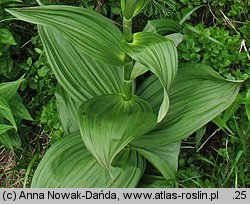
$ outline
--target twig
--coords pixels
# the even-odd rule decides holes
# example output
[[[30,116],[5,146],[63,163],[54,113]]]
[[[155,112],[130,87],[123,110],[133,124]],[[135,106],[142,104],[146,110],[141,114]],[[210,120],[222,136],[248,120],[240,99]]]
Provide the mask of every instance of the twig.
[[[246,44],[246,40],[244,38],[241,43],[241,46],[239,52],[240,53],[241,53],[243,49],[247,54],[249,61],[250,59],[250,55],[247,48]]]
[[[233,28],[233,31],[234,29],[236,33],[238,33],[237,29],[235,27],[232,23],[230,19],[224,14],[222,10],[220,10],[220,11],[224,18],[225,23],[232,28]]]
[[[212,10],[210,5],[208,3],[209,10],[213,17],[213,19],[214,17],[213,22],[214,24],[214,20],[215,19],[219,21],[220,23],[220,21],[215,15]]]
[[[203,147],[210,139],[211,138],[217,133],[219,129],[218,129],[214,131],[208,138],[200,147],[196,152],[196,153],[200,151]]]
[[[121,28],[123,28],[123,25],[122,25],[117,22],[113,20],[111,20],[114,24]]]

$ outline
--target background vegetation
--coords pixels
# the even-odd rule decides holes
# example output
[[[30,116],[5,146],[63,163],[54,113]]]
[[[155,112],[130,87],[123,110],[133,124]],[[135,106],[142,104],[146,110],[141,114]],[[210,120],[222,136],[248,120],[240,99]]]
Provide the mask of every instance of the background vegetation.
[[[249,51],[250,41],[250,13],[249,9],[250,1],[246,0],[211,0],[181,0],[177,1],[169,0],[151,0],[144,12],[135,19],[134,31],[142,30],[147,19],[162,18],[180,19],[186,16],[187,20],[183,26],[182,31],[185,35],[185,39],[179,47],[179,57],[182,61],[203,62],[209,64],[223,76],[229,79],[242,79],[246,80],[237,99],[231,107],[205,127],[199,130],[187,140],[182,142],[182,148],[179,160],[179,187],[250,187],[250,127],[249,123],[250,115],[250,93],[249,89],[250,63],[250,55]],[[52,143],[60,139],[63,133],[58,116],[54,93],[57,82],[46,60],[36,26],[15,20],[4,11],[4,7],[23,6],[35,6],[38,2],[25,0],[21,3],[0,4],[0,83],[18,80],[21,76],[25,76],[18,90],[22,102],[30,114],[31,118],[25,117],[15,117],[17,128],[17,133],[12,129],[0,134],[0,187],[28,187],[34,171],[43,155]],[[103,7],[97,6],[97,0],[43,0],[43,4],[65,4],[85,7],[89,9],[96,10],[114,21],[121,28],[120,2],[113,0],[103,1]],[[0,124],[9,124],[9,120],[0,116]]]

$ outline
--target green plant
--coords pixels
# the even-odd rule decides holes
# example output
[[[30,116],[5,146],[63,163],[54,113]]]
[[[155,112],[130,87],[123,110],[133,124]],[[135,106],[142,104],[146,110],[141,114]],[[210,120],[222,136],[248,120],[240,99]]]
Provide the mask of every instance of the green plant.
[[[240,33],[234,34],[230,34],[230,31],[225,29],[224,27],[219,27],[215,26],[206,28],[203,23],[198,24],[194,27],[202,33],[198,35],[192,32],[187,31],[185,32],[186,36],[185,40],[179,47],[180,55],[180,59],[186,62],[200,62],[205,63],[211,66],[221,74],[229,79],[248,79],[250,72],[249,68],[250,64],[247,52],[243,50],[239,52],[242,41],[243,40]],[[221,42],[221,44],[211,43],[212,42],[206,37],[209,36]]]
[[[15,2],[16,3],[22,2],[19,0],[5,0],[0,2],[0,77],[3,76],[6,78],[10,78],[10,74],[12,70],[13,66],[13,60],[10,55],[10,47],[17,44],[17,43],[6,22],[5,19],[9,18],[4,10],[4,8],[5,8],[9,6],[14,6]]]
[[[17,132],[19,126],[22,119],[28,120],[32,120],[31,116],[30,115],[25,107],[22,103],[22,100],[20,96],[17,92],[18,88],[23,80],[22,78],[16,81],[3,83],[0,84],[0,144],[12,150],[13,150],[13,147],[20,148],[21,148],[21,140]]]
[[[53,144],[53,143],[61,138],[62,138],[63,134],[62,126],[59,120],[59,117],[56,104],[55,98],[53,97],[48,103],[45,107],[44,105],[41,114],[39,118],[41,125],[43,125],[43,132],[42,130],[41,134],[46,134],[50,135],[51,139],[51,144]],[[60,100],[59,98],[58,100]]]
[[[132,19],[143,10],[148,0],[138,1],[122,0],[121,5],[123,16],[123,33],[108,19],[92,11],[82,8],[67,6],[44,6],[21,9],[8,9],[10,13],[22,20],[38,24],[39,33],[43,43],[46,55],[60,85],[57,91],[57,95],[60,117],[66,136],[51,147],[46,153],[38,167],[32,181],[31,187],[134,187],[138,186],[145,187],[150,183],[154,186],[174,186],[176,181],[176,172],[181,141],[202,127],[228,107],[234,100],[238,93],[240,86],[240,81],[230,81],[223,78],[207,65],[190,63],[178,65],[177,47],[183,36],[179,33],[174,33],[176,29],[180,27],[179,23],[171,20],[154,20],[149,22],[144,31],[132,34]],[[153,165],[146,166],[146,160]],[[152,72],[153,74],[142,75],[146,72]],[[137,89],[135,82],[140,82]],[[143,177],[147,182],[139,180]]]

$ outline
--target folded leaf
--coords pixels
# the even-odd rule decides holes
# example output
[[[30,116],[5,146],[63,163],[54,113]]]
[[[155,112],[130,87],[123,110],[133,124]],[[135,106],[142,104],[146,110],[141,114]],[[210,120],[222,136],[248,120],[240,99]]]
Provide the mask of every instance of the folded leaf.
[[[51,6],[43,6],[21,9],[6,9],[9,13],[20,19],[28,22],[47,26],[52,27],[56,29],[62,33],[74,46],[78,48],[83,52],[97,60],[110,64],[117,65],[123,65],[124,63],[125,54],[120,50],[119,44],[122,38],[122,34],[120,30],[108,19],[101,15],[96,12],[86,9],[78,7],[57,5],[53,5]]]
[[[80,129],[85,144],[88,150],[92,153],[102,166],[108,169],[110,168],[110,164],[119,152],[134,139],[139,136],[144,134],[153,128],[156,124],[156,116],[153,112],[149,104],[144,100],[134,95],[131,100],[127,101],[123,100],[122,95],[107,95],[94,98],[84,103],[80,108],[78,112],[78,119],[80,123]]]
[[[143,82],[136,92],[136,95],[138,95],[147,101],[151,106],[156,113],[158,111],[160,106],[163,99],[162,91],[163,89],[159,80],[155,75],[151,75],[145,80]]]
[[[142,32],[134,34],[133,41],[132,43],[127,43],[129,42],[122,41],[122,47],[124,51],[141,64],[146,68],[154,73],[158,77],[162,84],[164,88],[164,92],[163,94],[164,98],[158,114],[158,123],[162,120],[168,111],[169,105],[168,91],[177,73],[178,63],[177,54],[177,50],[173,42],[157,34],[151,33],[144,33]]]
[[[179,141],[177,142],[157,147],[149,148],[148,149],[145,145],[143,148],[135,148],[135,150],[139,153],[146,159],[157,169],[161,172],[165,179],[169,179],[174,180],[176,179],[176,173],[178,165],[178,154],[179,156],[181,142]],[[157,138],[154,139],[157,140]],[[140,145],[143,146],[143,144]]]
[[[108,65],[98,62],[87,55],[82,53],[78,48],[64,38],[56,29],[43,26],[39,26],[39,31],[49,63],[55,74],[57,79],[61,85],[64,89],[75,101],[79,102],[83,102],[93,97],[100,95],[108,94],[117,93],[121,92],[122,82],[122,68],[110,65]]]
[[[79,132],[65,137],[56,143],[48,150],[38,166],[32,181],[31,187],[34,188],[84,188],[97,187],[101,188],[114,187],[136,187],[144,171],[145,165],[144,159],[133,150],[126,149],[121,152],[114,161],[111,170],[113,177],[111,177],[109,172],[98,163],[85,147]]]
[[[144,32],[150,32],[159,34],[164,36],[167,35],[174,33],[179,33],[181,31],[181,27],[179,23],[178,22],[171,19],[156,19],[154,20],[149,20],[143,31]]]
[[[59,114],[60,120],[62,124],[65,136],[66,135],[79,131],[79,127],[77,119],[77,110],[79,109],[80,105],[80,104],[73,100],[65,90],[59,85],[57,85],[56,92],[55,92],[57,107]]]
[[[184,37],[185,36],[180,33],[174,33],[172,34],[171,34],[164,36],[168,39],[173,41],[175,46],[178,47],[179,44],[183,41]]]
[[[137,78],[139,76],[140,76],[148,71],[148,69],[146,68],[141,64],[137,62],[136,61],[132,70],[130,78],[133,80]]]
[[[151,132],[133,141],[133,146],[150,148],[153,147],[158,147],[172,143],[186,138],[209,122],[232,104],[238,94],[242,81],[232,81],[224,79],[209,66],[202,64],[187,63],[180,66],[177,76],[170,90],[170,101],[171,103],[169,111],[163,121]],[[160,102],[161,96],[159,96],[159,88],[155,90],[155,94],[150,92],[154,91],[152,87],[160,87],[160,81],[151,79],[146,83],[145,83],[141,89],[141,96],[150,103],[156,104]],[[154,101],[154,94],[156,100]],[[144,90],[142,90],[144,86]]]

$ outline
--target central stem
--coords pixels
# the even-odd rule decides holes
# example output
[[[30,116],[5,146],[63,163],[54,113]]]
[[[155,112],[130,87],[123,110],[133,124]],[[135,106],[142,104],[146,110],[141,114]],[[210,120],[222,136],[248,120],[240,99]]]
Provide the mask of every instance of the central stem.
[[[127,101],[131,99],[133,92],[133,80],[130,79],[130,77],[133,67],[133,61],[130,56],[129,57],[126,53],[125,60],[126,58],[126,63],[124,67],[124,72],[123,89],[123,99]],[[133,40],[132,27],[132,18],[129,20],[123,18],[123,28],[124,40],[129,43],[131,43]]]

